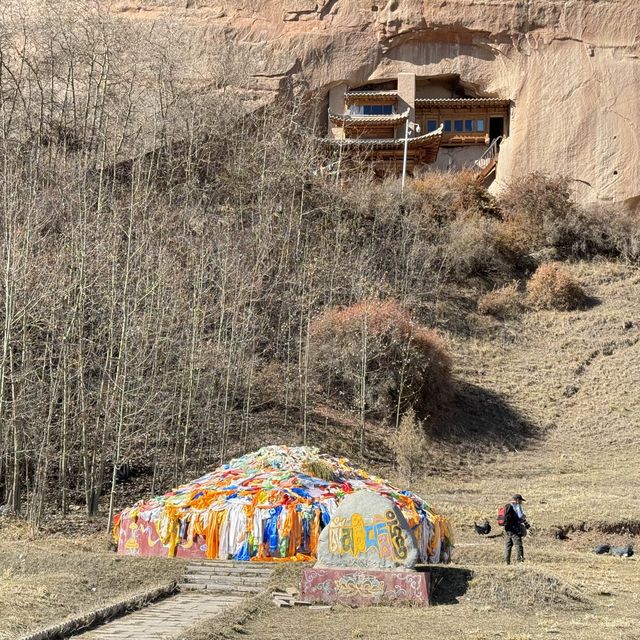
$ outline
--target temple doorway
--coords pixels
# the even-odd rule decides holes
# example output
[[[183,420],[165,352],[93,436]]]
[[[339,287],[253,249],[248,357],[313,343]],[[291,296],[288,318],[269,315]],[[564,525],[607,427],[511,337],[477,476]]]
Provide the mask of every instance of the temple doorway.
[[[497,138],[504,136],[505,131],[504,128],[504,117],[490,117],[489,122],[489,131],[490,141],[493,142]]]

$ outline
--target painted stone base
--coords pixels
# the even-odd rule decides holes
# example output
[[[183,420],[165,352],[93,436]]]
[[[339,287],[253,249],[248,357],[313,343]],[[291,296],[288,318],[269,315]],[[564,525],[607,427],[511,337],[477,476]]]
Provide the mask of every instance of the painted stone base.
[[[303,600],[321,603],[336,603],[354,606],[362,606],[395,602],[412,602],[426,606],[429,604],[429,587],[430,577],[428,573],[403,570],[377,570],[342,568],[313,568],[303,570],[301,594]]]
[[[117,553],[125,555],[170,557],[169,546],[162,543],[158,534],[155,523],[139,518],[137,522],[133,522],[129,517],[121,519]],[[193,540],[181,540],[175,551],[175,556],[179,558],[206,558],[206,541],[204,536],[195,536]]]

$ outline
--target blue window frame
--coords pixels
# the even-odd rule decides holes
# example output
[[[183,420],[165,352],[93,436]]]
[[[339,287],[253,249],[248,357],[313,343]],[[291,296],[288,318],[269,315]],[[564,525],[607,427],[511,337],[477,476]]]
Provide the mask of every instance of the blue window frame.
[[[363,105],[363,115],[389,115],[393,114],[393,105]]]
[[[445,120],[444,123],[444,132],[451,132],[452,130],[452,121],[450,120]]]
[[[466,119],[464,123],[464,129],[466,133],[472,133],[474,129],[473,124],[474,126],[474,121],[470,119]]]
[[[480,132],[484,132],[485,130],[485,123],[484,119],[480,119],[476,120],[476,131]]]
[[[432,132],[438,129],[438,121],[434,119],[428,119],[427,122],[427,132]]]
[[[464,121],[462,120],[455,120],[454,123],[454,128],[455,132],[463,132]]]

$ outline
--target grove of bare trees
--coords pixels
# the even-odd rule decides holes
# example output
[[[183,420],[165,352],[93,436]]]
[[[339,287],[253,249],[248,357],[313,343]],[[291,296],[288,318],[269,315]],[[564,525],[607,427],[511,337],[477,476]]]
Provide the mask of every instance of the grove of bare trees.
[[[48,512],[82,505],[88,516],[110,516],[117,506],[115,489],[125,469],[143,465],[152,493],[161,491],[260,441],[259,415],[269,409],[285,441],[308,442],[308,416],[314,400],[325,392],[314,381],[310,326],[327,308],[353,305],[365,300],[394,300],[425,326],[437,324],[437,303],[450,281],[471,276],[491,281],[510,278],[523,265],[495,228],[512,229],[500,216],[495,202],[467,176],[452,186],[447,177],[417,182],[401,197],[396,181],[380,182],[363,173],[338,180],[322,171],[325,160],[311,108],[293,97],[268,104],[244,89],[242,57],[222,41],[202,49],[166,24],[127,22],[101,12],[98,5],[71,0],[44,0],[30,4],[9,0],[0,7],[0,322],[0,505],[38,525]],[[363,430],[370,409],[365,388],[356,412]]]

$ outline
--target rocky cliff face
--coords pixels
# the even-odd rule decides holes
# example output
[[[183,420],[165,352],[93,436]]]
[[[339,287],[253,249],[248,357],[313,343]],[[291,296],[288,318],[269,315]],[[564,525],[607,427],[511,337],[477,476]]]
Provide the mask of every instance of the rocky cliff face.
[[[636,0],[182,0],[113,0],[109,9],[131,19],[169,21],[174,29],[185,30],[203,50],[224,38],[243,57],[248,80],[257,90],[276,93],[290,87],[302,93],[326,96],[330,87],[343,81],[356,86],[372,79],[395,77],[400,70],[423,76],[457,75],[473,94],[510,98],[513,102],[510,137],[502,148],[496,187],[510,177],[534,171],[561,172],[573,180],[579,200],[621,205],[640,210],[640,3]]]

